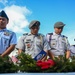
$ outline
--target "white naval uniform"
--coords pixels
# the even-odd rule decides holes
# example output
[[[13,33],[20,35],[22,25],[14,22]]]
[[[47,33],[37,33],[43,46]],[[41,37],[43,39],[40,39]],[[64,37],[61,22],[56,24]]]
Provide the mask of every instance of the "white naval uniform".
[[[48,43],[49,42],[51,48],[51,52],[56,56],[60,55],[64,55],[65,51],[68,50],[69,50],[70,46],[70,45],[66,36],[62,35],[59,35],[55,33],[51,34],[53,35],[46,34],[48,35],[46,36],[47,38]]]
[[[26,53],[32,56],[33,59],[37,54],[41,52],[41,50],[45,50],[43,51],[48,50],[50,50],[51,49],[47,41],[45,36],[41,34],[38,33],[37,35],[33,35],[31,33],[27,34],[26,34],[22,36],[18,42],[17,46],[15,47],[18,49],[24,50],[25,52]]]

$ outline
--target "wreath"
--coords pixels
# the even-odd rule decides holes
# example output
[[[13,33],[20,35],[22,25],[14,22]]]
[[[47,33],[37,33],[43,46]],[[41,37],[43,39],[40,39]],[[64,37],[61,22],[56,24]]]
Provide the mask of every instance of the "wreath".
[[[50,59],[49,59],[46,61],[39,61],[41,60],[37,61],[33,60],[30,55],[23,53],[22,53],[15,59],[18,59],[16,63],[16,60],[13,64],[13,62],[8,56],[4,57],[5,58],[0,57],[0,73],[15,73],[20,72],[35,73],[54,73],[69,72],[75,72],[75,56],[72,57],[72,61],[70,61],[70,60],[65,58],[65,56],[60,56],[60,59],[56,58],[54,60]]]

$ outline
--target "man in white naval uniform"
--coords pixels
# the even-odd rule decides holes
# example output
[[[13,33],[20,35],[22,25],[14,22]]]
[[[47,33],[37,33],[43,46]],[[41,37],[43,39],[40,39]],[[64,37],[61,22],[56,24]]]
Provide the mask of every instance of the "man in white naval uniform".
[[[45,36],[42,34],[38,33],[40,26],[40,22],[36,20],[35,20],[31,21],[31,23],[29,25],[30,33],[27,33],[22,36],[18,42],[17,47],[16,45],[17,50],[18,48],[19,54],[24,51],[25,53],[31,55],[32,58],[35,58],[42,50],[47,54],[45,55],[46,57],[49,51],[49,54],[52,58],[52,55],[50,51],[51,48],[50,47],[47,41]],[[42,59],[40,60],[45,60],[45,57]]]
[[[56,22],[54,25],[54,30],[55,30],[53,33],[49,33],[45,36],[47,37],[47,41],[48,41],[51,48],[51,52],[55,55],[53,56],[58,56],[62,55],[63,56],[66,52],[66,58],[68,59],[70,56],[70,49],[69,51],[70,45],[66,36],[62,35],[61,34],[63,30],[63,27],[66,25],[62,22]]]

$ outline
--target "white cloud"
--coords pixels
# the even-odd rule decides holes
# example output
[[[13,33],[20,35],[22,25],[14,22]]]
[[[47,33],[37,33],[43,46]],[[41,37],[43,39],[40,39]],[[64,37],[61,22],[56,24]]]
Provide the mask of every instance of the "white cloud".
[[[9,22],[7,26],[7,28],[15,32],[20,34],[21,33],[27,32],[23,29],[28,26],[29,23],[26,17],[27,15],[31,14],[31,10],[30,12],[26,7],[17,6],[15,5],[11,5],[13,6],[8,6],[3,9],[6,11],[6,12],[9,18]]]
[[[7,5],[5,4],[8,3],[8,0],[0,0],[0,1],[3,5]]]

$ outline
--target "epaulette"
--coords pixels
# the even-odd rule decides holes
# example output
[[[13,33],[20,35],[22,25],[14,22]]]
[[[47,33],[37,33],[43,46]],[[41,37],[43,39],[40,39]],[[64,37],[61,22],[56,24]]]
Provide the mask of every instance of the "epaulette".
[[[74,46],[75,48],[75,45],[71,45]]]
[[[64,35],[61,36],[67,38],[69,38]]]
[[[28,33],[24,33],[23,36],[28,35]]]
[[[44,36],[44,35],[40,33],[38,34],[41,35],[43,38]]]
[[[48,35],[53,35],[53,33],[48,33]]]

